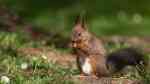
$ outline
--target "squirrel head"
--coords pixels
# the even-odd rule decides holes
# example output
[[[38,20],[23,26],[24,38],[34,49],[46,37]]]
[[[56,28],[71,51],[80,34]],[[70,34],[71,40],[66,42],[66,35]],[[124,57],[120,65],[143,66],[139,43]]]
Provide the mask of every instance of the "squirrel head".
[[[71,47],[76,48],[81,48],[85,47],[88,42],[88,41],[90,38],[90,33],[88,31],[87,27],[83,18],[80,17],[82,16],[77,16],[76,20],[75,21],[75,25],[74,25],[71,38],[72,42],[71,43]]]

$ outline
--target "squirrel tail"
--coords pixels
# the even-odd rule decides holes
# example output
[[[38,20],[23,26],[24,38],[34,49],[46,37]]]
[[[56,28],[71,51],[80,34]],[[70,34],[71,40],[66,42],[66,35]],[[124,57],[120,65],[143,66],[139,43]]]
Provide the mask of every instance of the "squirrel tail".
[[[112,73],[120,71],[127,66],[135,66],[138,71],[140,74],[146,71],[145,70],[144,68],[149,64],[147,63],[145,59],[143,53],[142,53],[136,49],[134,48],[125,48],[121,49],[115,52],[108,54],[106,61],[107,68],[111,71],[109,72],[114,72]]]

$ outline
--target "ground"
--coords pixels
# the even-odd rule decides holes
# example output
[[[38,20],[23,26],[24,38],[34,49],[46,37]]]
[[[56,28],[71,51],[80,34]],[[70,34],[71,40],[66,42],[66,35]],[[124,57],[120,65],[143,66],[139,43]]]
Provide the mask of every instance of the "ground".
[[[115,78],[103,78],[96,80],[89,77],[85,77],[87,78],[80,80],[77,76],[79,75],[79,71],[77,67],[76,66],[76,62],[75,55],[72,54],[70,50],[57,49],[52,46],[44,46],[36,41],[25,41],[24,38],[18,38],[19,35],[15,33],[1,33],[0,42],[1,49],[0,50],[0,77],[5,76],[9,78],[11,84],[119,84],[141,84],[138,82],[146,83],[148,84],[149,80],[149,74],[145,75],[145,77],[133,77],[131,76],[127,78],[119,78],[121,77]],[[120,46],[117,42],[117,46],[110,46],[113,47],[117,48]],[[145,48],[148,53],[148,47],[147,49]],[[145,79],[143,82],[143,78]]]

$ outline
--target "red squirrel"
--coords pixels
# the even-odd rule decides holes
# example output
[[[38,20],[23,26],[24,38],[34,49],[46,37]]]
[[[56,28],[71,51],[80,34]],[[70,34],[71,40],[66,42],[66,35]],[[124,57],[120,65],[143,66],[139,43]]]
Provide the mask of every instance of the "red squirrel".
[[[90,76],[88,75],[95,77],[100,77],[108,75],[108,73],[106,63],[106,59],[105,61],[106,57],[105,56],[106,52],[102,43],[101,40],[100,40],[94,36],[89,32],[88,31],[87,27],[85,23],[81,17],[79,16],[78,16],[75,22],[75,25],[73,29],[71,38],[72,42],[71,41],[72,47],[74,50],[77,56],[77,65],[81,73],[81,75]]]
[[[146,64],[144,61],[143,56],[144,58],[143,54],[142,54],[135,49],[133,48],[124,48],[119,50],[112,53],[106,54],[105,48],[104,47],[101,41],[88,31],[87,25],[86,25],[84,20],[79,16],[78,16],[75,22],[75,24],[72,31],[71,40],[71,46],[73,49],[77,57],[77,65],[80,71],[82,77],[83,76],[92,76],[97,78],[106,77],[104,76],[109,76],[114,73],[120,71],[125,67],[129,65],[133,66],[140,65],[142,61],[142,63]]]

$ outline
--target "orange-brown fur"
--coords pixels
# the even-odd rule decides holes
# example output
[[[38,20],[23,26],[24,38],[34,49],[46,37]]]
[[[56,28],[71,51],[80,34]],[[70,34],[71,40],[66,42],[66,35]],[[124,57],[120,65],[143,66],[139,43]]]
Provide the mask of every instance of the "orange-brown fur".
[[[80,17],[78,17],[74,27],[73,30],[71,40],[72,40],[71,45],[72,43],[72,48],[73,48],[77,56],[77,63],[79,68],[81,72],[81,73],[85,74],[84,73],[81,68],[82,64],[83,61],[84,63],[84,59],[88,58],[90,59],[90,63],[92,67],[92,74],[89,75],[93,76],[94,75],[98,77],[101,77],[105,75],[108,75],[108,72],[106,68],[105,61],[105,53],[106,53],[102,43],[99,39],[94,36],[89,32],[88,33],[87,27]]]

